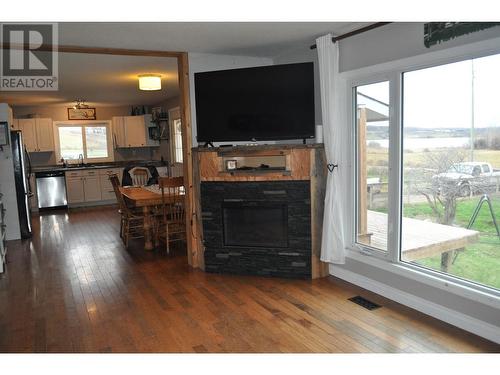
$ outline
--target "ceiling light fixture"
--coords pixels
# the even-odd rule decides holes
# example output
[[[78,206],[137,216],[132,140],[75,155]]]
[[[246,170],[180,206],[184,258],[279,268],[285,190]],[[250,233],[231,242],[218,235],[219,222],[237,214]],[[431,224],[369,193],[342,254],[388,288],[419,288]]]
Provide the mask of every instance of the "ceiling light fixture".
[[[85,109],[89,107],[86,103],[85,105],[85,99],[77,99],[75,100],[76,104],[73,107],[73,109]]]
[[[139,89],[145,91],[154,91],[161,90],[161,75],[155,74],[141,74],[143,75],[139,75]]]

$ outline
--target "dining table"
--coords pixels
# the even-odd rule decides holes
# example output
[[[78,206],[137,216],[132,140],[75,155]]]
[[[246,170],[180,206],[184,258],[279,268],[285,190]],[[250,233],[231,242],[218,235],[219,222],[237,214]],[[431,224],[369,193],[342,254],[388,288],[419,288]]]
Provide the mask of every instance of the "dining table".
[[[145,250],[153,250],[158,244],[153,234],[154,224],[153,222],[154,218],[154,208],[163,204],[161,190],[157,185],[152,185],[148,186],[130,186],[120,187],[120,191],[126,202],[129,206],[142,209],[144,217],[144,226]]]

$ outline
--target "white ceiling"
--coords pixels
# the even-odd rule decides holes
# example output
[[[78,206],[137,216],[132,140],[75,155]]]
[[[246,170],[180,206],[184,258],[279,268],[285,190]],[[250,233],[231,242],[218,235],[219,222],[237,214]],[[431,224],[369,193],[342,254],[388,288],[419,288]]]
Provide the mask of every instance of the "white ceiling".
[[[276,58],[289,50],[306,49],[319,36],[330,32],[339,35],[367,25],[367,23],[325,22],[287,22],[255,23],[59,23],[59,45],[192,52],[211,53]],[[178,95],[177,59],[171,58],[102,55],[71,53],[60,53],[59,58],[59,90],[54,92],[0,92],[0,102],[6,102],[16,106],[35,105],[51,105],[66,106],[78,98],[85,98],[89,105],[100,106],[141,104],[150,105]],[[162,73],[163,89],[159,92],[140,92],[137,87],[137,75],[144,73]]]
[[[339,35],[367,25],[369,23],[351,22],[205,22],[192,23],[188,22],[150,23],[115,23],[59,23],[59,34],[60,44],[65,45],[142,49],[188,52],[200,52],[265,57],[276,57],[288,50],[296,48],[301,45],[313,44],[317,37],[330,32]]]
[[[92,106],[149,105],[157,104],[169,98],[179,95],[177,67],[177,58],[132,56],[104,55],[78,53],[59,53],[59,91],[43,92],[0,92],[0,102],[6,102],[13,106],[33,106],[38,105],[67,106],[73,104],[77,98],[86,99],[86,103]],[[162,75],[162,91],[139,91],[138,86],[138,74],[154,73]]]

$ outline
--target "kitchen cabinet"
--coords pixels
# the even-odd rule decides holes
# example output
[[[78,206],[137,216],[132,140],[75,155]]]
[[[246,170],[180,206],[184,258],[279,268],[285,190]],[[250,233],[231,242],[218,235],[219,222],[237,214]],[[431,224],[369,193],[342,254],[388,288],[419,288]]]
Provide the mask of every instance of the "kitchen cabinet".
[[[113,144],[115,149],[118,148],[122,148],[127,147],[126,144],[126,140],[124,122],[124,118],[123,116],[121,117],[113,117],[112,119],[113,133]]]
[[[108,174],[113,173],[117,174],[121,184],[123,169],[119,168],[113,169],[103,169],[99,170],[99,175],[101,191],[101,198],[103,201],[108,200],[116,200],[116,196],[112,185],[109,179]]]
[[[16,119],[13,126],[22,131],[24,143],[29,153],[30,152],[54,152],[54,141],[52,121],[50,118],[31,118],[29,119]]]
[[[88,171],[84,170],[80,170],[76,171],[72,171],[66,172],[66,185],[68,204],[100,201],[101,197],[100,182],[98,176],[97,170]]]
[[[114,148],[152,147],[160,146],[157,140],[150,139],[149,133],[149,129],[151,126],[151,114],[138,116],[117,116],[113,117],[113,138]]]
[[[126,140],[127,147],[144,147],[147,145],[146,134],[147,129],[146,128],[145,120],[144,116],[125,116],[124,119],[124,126],[125,130]]]
[[[38,152],[49,152],[54,151],[54,141],[52,120],[48,118],[41,118],[36,120],[36,136],[37,140]]]
[[[66,183],[68,204],[72,205],[91,202],[96,203],[102,201],[116,201],[116,197],[108,176],[109,173],[117,173],[121,182],[123,168],[111,168],[109,169],[93,169],[70,171],[66,171]]]
[[[85,202],[85,198],[83,177],[80,171],[74,171],[70,172],[66,172],[66,192],[67,196],[68,204],[82,203]]]
[[[24,144],[28,152],[37,152],[38,147],[36,137],[36,123],[35,119],[18,119],[18,130],[21,130]]]
[[[101,190],[100,181],[99,177],[98,170],[87,170],[89,171],[84,171],[83,180],[84,185],[84,189],[85,201],[88,202],[101,201]]]

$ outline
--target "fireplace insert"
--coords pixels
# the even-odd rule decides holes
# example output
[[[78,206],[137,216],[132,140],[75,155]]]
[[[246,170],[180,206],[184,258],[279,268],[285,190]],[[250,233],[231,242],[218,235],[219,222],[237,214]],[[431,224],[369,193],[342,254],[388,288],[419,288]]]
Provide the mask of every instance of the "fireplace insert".
[[[261,202],[224,202],[222,206],[224,246],[255,247],[273,247],[284,248],[288,247],[288,212],[286,204],[277,204]]]

